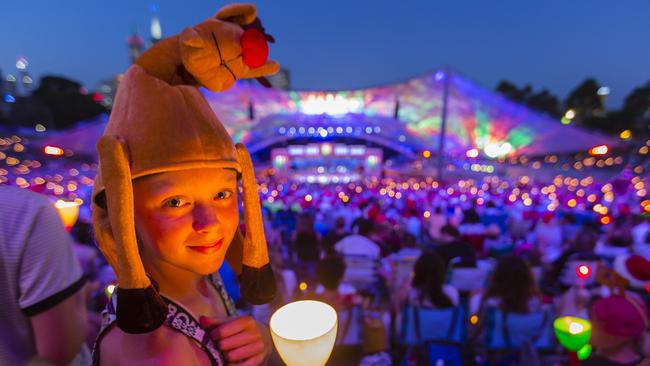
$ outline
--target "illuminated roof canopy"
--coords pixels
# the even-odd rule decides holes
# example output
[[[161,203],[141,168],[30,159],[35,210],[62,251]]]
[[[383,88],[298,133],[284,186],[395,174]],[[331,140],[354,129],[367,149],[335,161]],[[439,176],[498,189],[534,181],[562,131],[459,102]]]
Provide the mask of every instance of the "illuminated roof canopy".
[[[455,73],[439,71],[399,83],[366,89],[345,91],[288,91],[264,88],[250,82],[239,82],[226,93],[205,93],[208,101],[235,140],[246,143],[253,153],[280,141],[307,136],[326,138],[349,136],[371,141],[409,155],[425,149],[436,151],[439,145],[439,135],[444,102],[444,87],[448,85],[446,142],[445,150],[449,156],[465,156],[468,149],[477,148],[488,158],[517,155],[539,155],[585,151],[597,144],[615,145],[614,141],[600,134],[585,131],[573,126],[562,125],[560,121],[513,102],[492,91],[485,89]]]

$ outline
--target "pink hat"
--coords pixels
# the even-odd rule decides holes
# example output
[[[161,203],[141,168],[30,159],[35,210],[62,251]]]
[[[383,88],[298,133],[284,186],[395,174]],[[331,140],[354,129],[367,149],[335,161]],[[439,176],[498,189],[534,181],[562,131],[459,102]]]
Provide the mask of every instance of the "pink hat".
[[[638,336],[644,332],[648,326],[648,310],[641,300],[627,296],[616,295],[600,299],[593,304],[591,309],[592,319],[597,320],[605,332],[614,336],[627,337],[634,337]]]

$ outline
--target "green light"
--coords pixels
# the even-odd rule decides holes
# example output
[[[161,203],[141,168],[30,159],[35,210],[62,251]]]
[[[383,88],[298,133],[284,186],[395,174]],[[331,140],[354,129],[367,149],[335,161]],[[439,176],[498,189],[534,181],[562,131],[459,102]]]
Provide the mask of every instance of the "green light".
[[[373,155],[371,155],[367,157],[367,164],[369,167],[373,167],[378,164],[378,160],[377,156]]]
[[[279,155],[275,157],[274,162],[274,167],[278,169],[282,169],[284,166],[286,162],[286,157],[284,156]]]
[[[516,127],[509,132],[507,140],[511,143],[514,148],[517,148],[528,145],[532,142],[533,138],[532,139],[533,132],[529,129],[525,127]]]
[[[562,117],[561,122],[563,125],[567,125],[571,123],[572,121],[571,119],[564,117]]]
[[[577,352],[578,359],[582,361],[582,360],[586,360],[590,356],[592,351],[592,347],[590,344],[586,344],[579,350]]]
[[[324,156],[329,156],[332,152],[333,149],[331,144],[326,143],[321,145],[321,154]]]
[[[577,352],[583,348],[589,341],[591,334],[592,327],[590,322],[586,320],[576,317],[566,316],[556,319],[553,324],[556,336],[560,344],[570,351]]]
[[[486,139],[489,135],[489,128],[490,130],[489,121],[489,117],[487,114],[477,110],[476,116],[475,138],[479,141]]]

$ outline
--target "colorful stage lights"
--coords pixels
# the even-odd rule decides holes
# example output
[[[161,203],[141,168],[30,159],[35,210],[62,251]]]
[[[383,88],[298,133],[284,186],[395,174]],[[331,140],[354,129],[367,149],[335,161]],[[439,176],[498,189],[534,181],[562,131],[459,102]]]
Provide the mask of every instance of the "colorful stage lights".
[[[593,147],[589,150],[589,154],[591,155],[598,156],[606,155],[609,151],[609,147],[606,145],[600,145]]]
[[[43,152],[48,155],[56,156],[60,156],[64,155],[64,150],[59,147],[47,145],[43,148]]]
[[[473,159],[478,157],[479,155],[479,150],[475,148],[471,148],[473,149],[469,149],[466,153],[466,157]]]
[[[580,265],[576,268],[576,272],[579,277],[584,279],[588,278],[591,274],[592,272],[591,268],[587,265]]]

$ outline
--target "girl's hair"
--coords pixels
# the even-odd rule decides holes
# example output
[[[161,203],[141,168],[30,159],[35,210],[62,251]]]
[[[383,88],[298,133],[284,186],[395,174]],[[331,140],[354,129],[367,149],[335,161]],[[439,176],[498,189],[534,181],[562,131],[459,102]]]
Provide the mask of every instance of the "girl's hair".
[[[500,299],[500,307],[502,311],[518,313],[527,313],[529,310],[528,305],[530,300],[537,292],[532,272],[528,264],[524,259],[511,255],[507,255],[499,259],[487,290],[483,299],[494,298]]]
[[[433,251],[425,251],[420,256],[416,262],[414,268],[414,276],[411,283],[413,288],[419,290],[420,298],[419,300],[421,304],[426,296],[433,305],[440,308],[445,308],[453,306],[451,299],[443,292],[443,288],[446,273],[443,261],[437,253]]]

